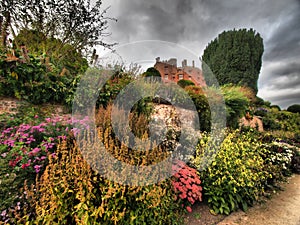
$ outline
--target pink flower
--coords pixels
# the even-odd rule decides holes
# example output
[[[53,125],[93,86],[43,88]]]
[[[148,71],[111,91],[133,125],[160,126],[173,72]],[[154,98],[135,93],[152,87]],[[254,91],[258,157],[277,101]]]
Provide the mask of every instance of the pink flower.
[[[41,165],[35,165],[34,168],[36,173],[39,173],[40,171]]]
[[[39,128],[38,131],[40,132],[44,132],[45,130],[45,128]]]
[[[186,208],[189,213],[193,212],[192,211],[192,208],[189,206],[186,207]]]
[[[37,154],[41,149],[39,148],[35,148],[30,152],[28,154],[29,156],[33,156]]]
[[[40,117],[37,115],[34,116],[35,120],[36,119]]]

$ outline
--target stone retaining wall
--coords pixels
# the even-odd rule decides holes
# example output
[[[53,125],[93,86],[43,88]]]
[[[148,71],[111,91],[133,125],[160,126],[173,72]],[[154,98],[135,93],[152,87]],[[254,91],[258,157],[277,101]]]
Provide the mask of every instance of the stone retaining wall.
[[[20,105],[21,101],[16,99],[10,98],[8,98],[0,97],[0,111],[1,115],[3,113],[16,113],[18,105],[19,103]]]
[[[0,114],[9,113],[13,114],[17,113],[18,107],[22,104],[27,104],[25,103],[27,102],[12,98],[0,97]],[[68,113],[66,110],[64,106],[56,104],[45,104],[36,106],[37,107],[42,111],[48,112],[55,115],[63,115]]]

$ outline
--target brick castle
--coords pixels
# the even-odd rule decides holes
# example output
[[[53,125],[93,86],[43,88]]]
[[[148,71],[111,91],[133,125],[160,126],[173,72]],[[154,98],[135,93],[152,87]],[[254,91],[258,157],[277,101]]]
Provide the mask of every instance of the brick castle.
[[[182,62],[182,66],[180,67],[177,66],[177,60],[176,58],[172,58],[168,60],[162,61],[161,62],[160,57],[156,57],[156,64],[155,62],[154,68],[158,70],[164,82],[176,82],[176,83],[180,80],[184,79],[185,80],[190,80],[197,86],[199,86],[203,87],[207,85],[206,84],[202,73],[202,70],[196,67],[194,61],[192,61],[192,66],[188,66],[187,64],[187,60],[185,58]]]

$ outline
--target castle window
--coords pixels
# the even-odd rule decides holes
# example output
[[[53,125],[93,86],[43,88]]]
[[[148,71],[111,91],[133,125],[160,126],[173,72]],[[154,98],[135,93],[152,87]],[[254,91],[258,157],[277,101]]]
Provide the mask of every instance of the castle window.
[[[168,79],[168,74],[165,74],[164,79]]]
[[[183,79],[183,74],[179,74],[178,76],[179,80]]]

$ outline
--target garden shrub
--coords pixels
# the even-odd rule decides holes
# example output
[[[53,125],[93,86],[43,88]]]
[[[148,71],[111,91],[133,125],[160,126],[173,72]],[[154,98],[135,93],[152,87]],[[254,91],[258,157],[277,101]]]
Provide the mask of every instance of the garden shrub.
[[[0,205],[0,211],[11,207],[19,201],[18,199],[20,196],[19,189],[22,187],[25,180],[30,184],[34,183],[37,174],[42,174],[48,161],[47,157],[55,152],[56,146],[60,141],[66,139],[70,134],[71,130],[71,120],[65,117],[47,118],[41,121],[38,116],[35,116],[36,121],[32,121],[28,124],[23,123],[16,126],[5,128],[0,135],[0,154],[1,172],[0,170],[2,186],[0,192],[0,196],[3,201]]]
[[[195,158],[191,161],[194,167],[202,171],[200,174],[202,181],[204,197],[212,209],[216,213],[227,214],[239,208],[246,210],[250,206],[261,196],[265,195],[266,189],[275,189],[279,182],[284,181],[286,176],[290,175],[293,169],[293,159],[296,155],[295,152],[298,148],[276,139],[267,134],[263,136],[254,130],[249,130],[245,132],[235,131],[229,132],[223,142],[219,147],[214,143],[210,142],[211,136],[204,133],[197,148]],[[204,156],[210,155],[212,159],[209,162]]]
[[[277,111],[271,111],[266,114],[263,118],[263,123],[265,131],[266,130],[278,130],[294,132],[296,134],[300,132],[300,117],[296,114],[286,111],[279,111],[275,110]]]
[[[221,88],[222,92],[226,106],[227,122],[227,126],[233,128],[238,128],[239,124],[239,119],[243,116],[244,116],[249,106],[249,98],[248,100],[246,91],[242,92],[243,88],[238,86],[233,86],[227,85],[222,87]]]
[[[268,111],[268,109],[261,107],[257,108],[254,112],[254,115],[257,116],[263,117],[267,115]]]
[[[184,88],[188,86],[195,86],[194,82],[193,82],[190,80],[182,80],[184,79],[180,80],[176,83],[181,87]]]
[[[201,182],[200,178],[196,170],[195,169],[188,166],[183,162],[182,161],[178,161],[177,163],[173,165],[173,171],[177,171],[174,175],[174,179],[172,183],[175,190],[176,195],[175,199],[180,201],[186,209],[188,212],[192,212],[192,208],[190,206],[194,204],[196,202],[202,201],[202,187],[200,186]]]
[[[143,186],[129,186],[118,184],[100,177],[87,163],[83,158],[79,149],[76,145],[64,142],[58,146],[55,158],[49,157],[49,164],[44,173],[37,182],[36,186],[29,191],[27,196],[35,210],[35,218],[28,218],[24,214],[21,220],[23,223],[28,222],[28,224],[125,224],[179,224],[180,208],[174,198],[174,193],[170,179],[153,185]]]
[[[223,96],[226,107],[227,126],[231,128],[238,128],[239,123],[239,119],[243,116],[248,108],[250,100],[253,96],[252,97],[252,92],[248,88],[236,86],[231,86],[227,85],[222,87],[221,88],[221,92]],[[217,91],[212,88],[203,89],[199,87],[189,86],[185,89],[193,101],[198,112],[199,116],[199,121],[201,126],[200,129],[202,131],[210,131],[211,127],[211,117],[210,104],[220,104],[222,101]],[[210,101],[215,101],[209,103],[207,95],[208,93],[210,97]]]
[[[14,97],[20,99],[22,99],[34,104],[48,103],[52,102],[61,103],[71,106],[73,95],[74,95],[78,80],[80,79],[80,74],[63,73],[63,70],[58,68],[52,63],[47,64],[38,56],[34,56],[30,54],[27,55],[27,62],[18,50],[16,50],[16,55],[19,59],[11,62],[6,59],[7,55],[5,54],[0,55],[0,74],[1,78],[0,83],[0,96]],[[8,86],[11,88],[6,88]],[[84,71],[85,69],[80,70]]]
[[[287,108],[287,111],[294,113],[300,113],[300,105],[299,104],[295,104],[290,106]]]
[[[282,141],[275,140],[270,143],[266,143],[261,146],[268,150],[268,151],[265,152],[264,158],[266,166],[265,170],[271,175],[268,179],[268,185],[273,184],[274,184],[279,181],[284,181],[286,176],[290,176],[292,171],[291,169],[291,165],[292,159],[295,153],[294,152],[296,148],[296,147],[290,145]]]
[[[265,163],[260,153],[266,150],[262,148],[261,143],[253,135],[247,134],[239,134],[237,131],[229,133],[221,145],[218,151],[212,142],[209,150],[206,149],[211,137],[204,133],[201,140],[195,157],[192,162],[196,169],[202,168],[205,158],[203,158],[204,154],[209,154],[204,151],[212,151],[212,157],[215,159],[207,165],[209,166],[201,172],[201,176],[203,184],[204,195],[213,211],[216,213],[227,214],[239,208],[246,210],[258,197],[264,193],[264,184],[269,176],[269,175],[264,169]]]
[[[198,113],[199,117],[200,130],[203,131],[210,131],[211,127],[211,113],[208,100],[203,89],[199,87],[189,86],[187,87],[186,88],[186,92],[187,91],[190,97],[193,101]]]

